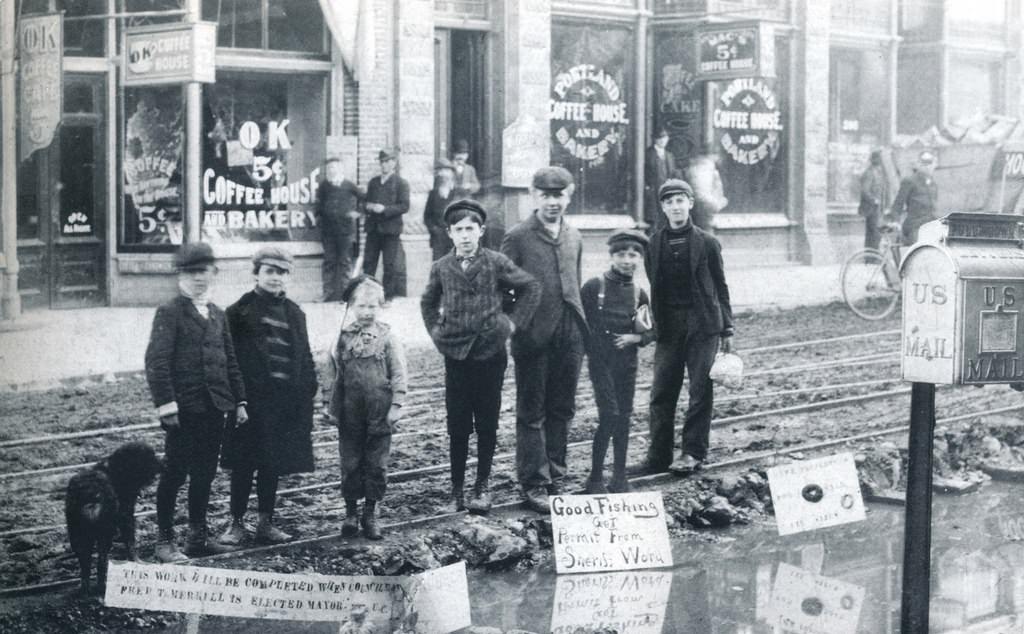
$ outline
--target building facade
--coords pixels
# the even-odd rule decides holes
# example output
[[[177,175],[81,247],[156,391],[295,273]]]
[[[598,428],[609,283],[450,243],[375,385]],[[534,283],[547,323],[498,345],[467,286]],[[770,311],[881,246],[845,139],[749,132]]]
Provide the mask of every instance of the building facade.
[[[401,148],[400,173],[411,183],[412,207],[405,229],[411,293],[424,284],[430,251],[420,219],[437,160],[464,139],[483,186],[478,195],[500,225],[510,226],[530,213],[528,179],[537,166],[553,161],[570,169],[579,184],[570,210],[576,225],[595,238],[642,217],[645,151],[656,128],[670,131],[669,149],[682,161],[702,150],[717,155],[728,204],[715,221],[732,263],[835,262],[862,231],[856,211],[856,180],[871,148],[971,113],[1021,115],[1020,8],[1017,0],[978,0],[987,11],[964,10],[954,1],[927,3],[893,0],[362,0],[339,4],[312,0],[23,0],[19,19],[64,10],[61,115],[53,142],[17,163],[16,221],[6,218],[0,231],[17,237],[18,290],[25,309],[156,304],[174,290],[173,253],[182,240],[198,236],[212,243],[222,261],[218,300],[227,301],[252,284],[248,256],[265,242],[284,243],[297,257],[292,294],[301,301],[318,297],[321,246],[313,206],[324,158],[342,156],[351,179],[365,185],[377,171],[377,151],[386,145]],[[123,37],[127,29],[182,21],[182,5],[192,5],[216,30],[215,82],[201,84],[198,110],[191,114],[182,84],[126,85]],[[757,65],[715,75],[705,53],[731,55],[746,44],[743,29],[757,33]]]

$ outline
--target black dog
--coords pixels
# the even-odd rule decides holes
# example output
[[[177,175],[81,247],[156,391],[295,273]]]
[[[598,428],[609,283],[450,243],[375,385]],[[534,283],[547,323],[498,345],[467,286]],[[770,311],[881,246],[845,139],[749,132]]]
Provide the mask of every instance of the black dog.
[[[162,469],[161,461],[150,446],[141,442],[132,442],[121,446],[112,454],[89,469],[76,474],[69,482],[65,502],[65,512],[68,534],[72,549],[79,560],[82,592],[88,592],[93,551],[97,553],[97,587],[102,591],[106,582],[108,557],[116,532],[126,546],[128,559],[136,559],[134,509],[140,490],[151,484]]]

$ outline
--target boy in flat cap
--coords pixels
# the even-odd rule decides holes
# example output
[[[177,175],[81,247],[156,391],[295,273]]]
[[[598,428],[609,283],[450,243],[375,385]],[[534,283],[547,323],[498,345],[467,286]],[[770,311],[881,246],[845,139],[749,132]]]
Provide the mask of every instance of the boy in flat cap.
[[[648,451],[648,468],[654,471],[669,470],[684,476],[700,468],[708,452],[713,400],[713,385],[709,375],[717,350],[730,351],[733,332],[733,318],[718,239],[693,224],[690,214],[694,201],[693,191],[686,181],[671,178],[660,187],[659,200],[668,224],[652,234],[645,261],[651,287],[656,343],[653,380],[650,398],[650,443]],[[672,462],[675,411],[684,377],[689,372],[689,400],[682,436],[682,454],[676,461]]]
[[[358,186],[344,178],[341,158],[333,157],[327,160],[325,168],[325,181],[318,186],[315,210],[319,221],[323,251],[322,271],[323,301],[339,301],[341,293],[350,280],[358,238],[357,221],[360,215],[358,208],[365,194]]]
[[[477,201],[463,199],[448,205],[443,218],[455,248],[432,265],[428,283],[421,299],[422,317],[436,347],[445,356],[445,388],[451,464],[453,510],[460,511],[467,507],[473,513],[487,513],[490,509],[489,477],[495,449],[504,373],[507,365],[506,342],[511,334],[529,323],[540,299],[540,283],[505,256],[480,245],[487,214]],[[464,505],[464,483],[470,436],[475,429],[477,436],[477,476],[469,502]],[[510,314],[503,313],[502,302],[507,290],[515,291],[517,299]]]
[[[545,167],[535,172],[530,190],[536,208],[531,216],[514,227],[504,236],[501,251],[516,264],[541,282],[541,299],[533,319],[513,335],[512,345],[517,389],[517,473],[526,506],[540,513],[549,513],[548,495],[561,495],[561,483],[567,472],[566,457],[569,426],[575,414],[575,395],[585,348],[587,327],[579,292],[581,275],[582,243],[579,232],[565,222],[563,216],[575,188],[571,174],[562,167]]]
[[[611,262],[610,269],[602,275],[588,280],[581,289],[581,298],[590,332],[587,349],[588,368],[599,413],[599,424],[593,440],[591,473],[585,489],[589,494],[622,493],[630,491],[625,473],[630,421],[632,413],[636,380],[638,347],[653,342],[654,332],[649,327],[637,332],[636,315],[641,306],[650,306],[647,294],[634,281],[634,274],[642,264],[648,243],[648,237],[641,231],[630,229],[614,232],[608,239]],[[613,442],[613,474],[609,485],[605,485],[603,471],[609,441]]]
[[[311,436],[314,400],[318,384],[309,341],[305,314],[298,305],[285,295],[293,264],[291,254],[277,246],[259,248],[251,260],[256,286],[227,309],[227,317],[238,361],[250,400],[252,414],[248,422],[229,426],[221,465],[231,471],[230,506],[232,521],[219,540],[222,544],[238,545],[247,534],[244,521],[254,477],[256,481],[258,520],[255,537],[257,543],[272,544],[289,541],[292,537],[275,526],[273,520],[279,477],[287,474],[314,471]]]
[[[215,477],[227,412],[234,412],[237,421],[244,424],[248,418],[245,388],[224,312],[209,300],[209,290],[217,271],[211,246],[202,242],[183,245],[175,257],[180,295],[157,309],[145,357],[146,377],[165,435],[165,467],[157,487],[157,509],[158,539],[155,556],[162,562],[175,562],[187,558],[176,548],[174,532],[174,515],[178,490],[189,480],[188,499],[189,532],[186,551],[189,556],[200,556],[229,550],[207,537],[207,510],[212,482]]]
[[[378,259],[382,258],[385,304],[394,297],[406,295],[406,260],[400,237],[403,229],[403,215],[409,211],[410,201],[410,190],[407,181],[396,173],[398,155],[396,150],[384,149],[379,152],[381,174],[372,178],[368,184],[365,204],[366,218],[366,243],[364,253],[363,273],[367,275],[375,274],[378,264]]]

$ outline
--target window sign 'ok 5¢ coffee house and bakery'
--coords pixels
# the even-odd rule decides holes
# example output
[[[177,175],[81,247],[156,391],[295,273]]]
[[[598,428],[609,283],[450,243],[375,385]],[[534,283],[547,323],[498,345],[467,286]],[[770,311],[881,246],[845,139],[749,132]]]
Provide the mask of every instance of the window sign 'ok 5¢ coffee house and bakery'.
[[[122,67],[122,84],[126,86],[151,85],[190,82],[213,83],[215,79],[214,57],[216,46],[216,24],[208,21],[191,24],[176,24],[135,27],[125,30],[122,49],[125,57]]]

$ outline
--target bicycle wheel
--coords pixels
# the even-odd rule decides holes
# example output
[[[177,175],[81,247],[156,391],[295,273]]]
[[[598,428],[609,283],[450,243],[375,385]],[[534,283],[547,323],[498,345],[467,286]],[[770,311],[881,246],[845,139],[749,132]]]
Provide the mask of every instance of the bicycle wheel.
[[[891,285],[885,271],[886,263],[885,257],[878,251],[873,249],[864,249],[851,256],[844,264],[841,275],[843,299],[853,312],[864,319],[873,320],[880,320],[890,315],[896,307],[900,292],[900,287]]]

